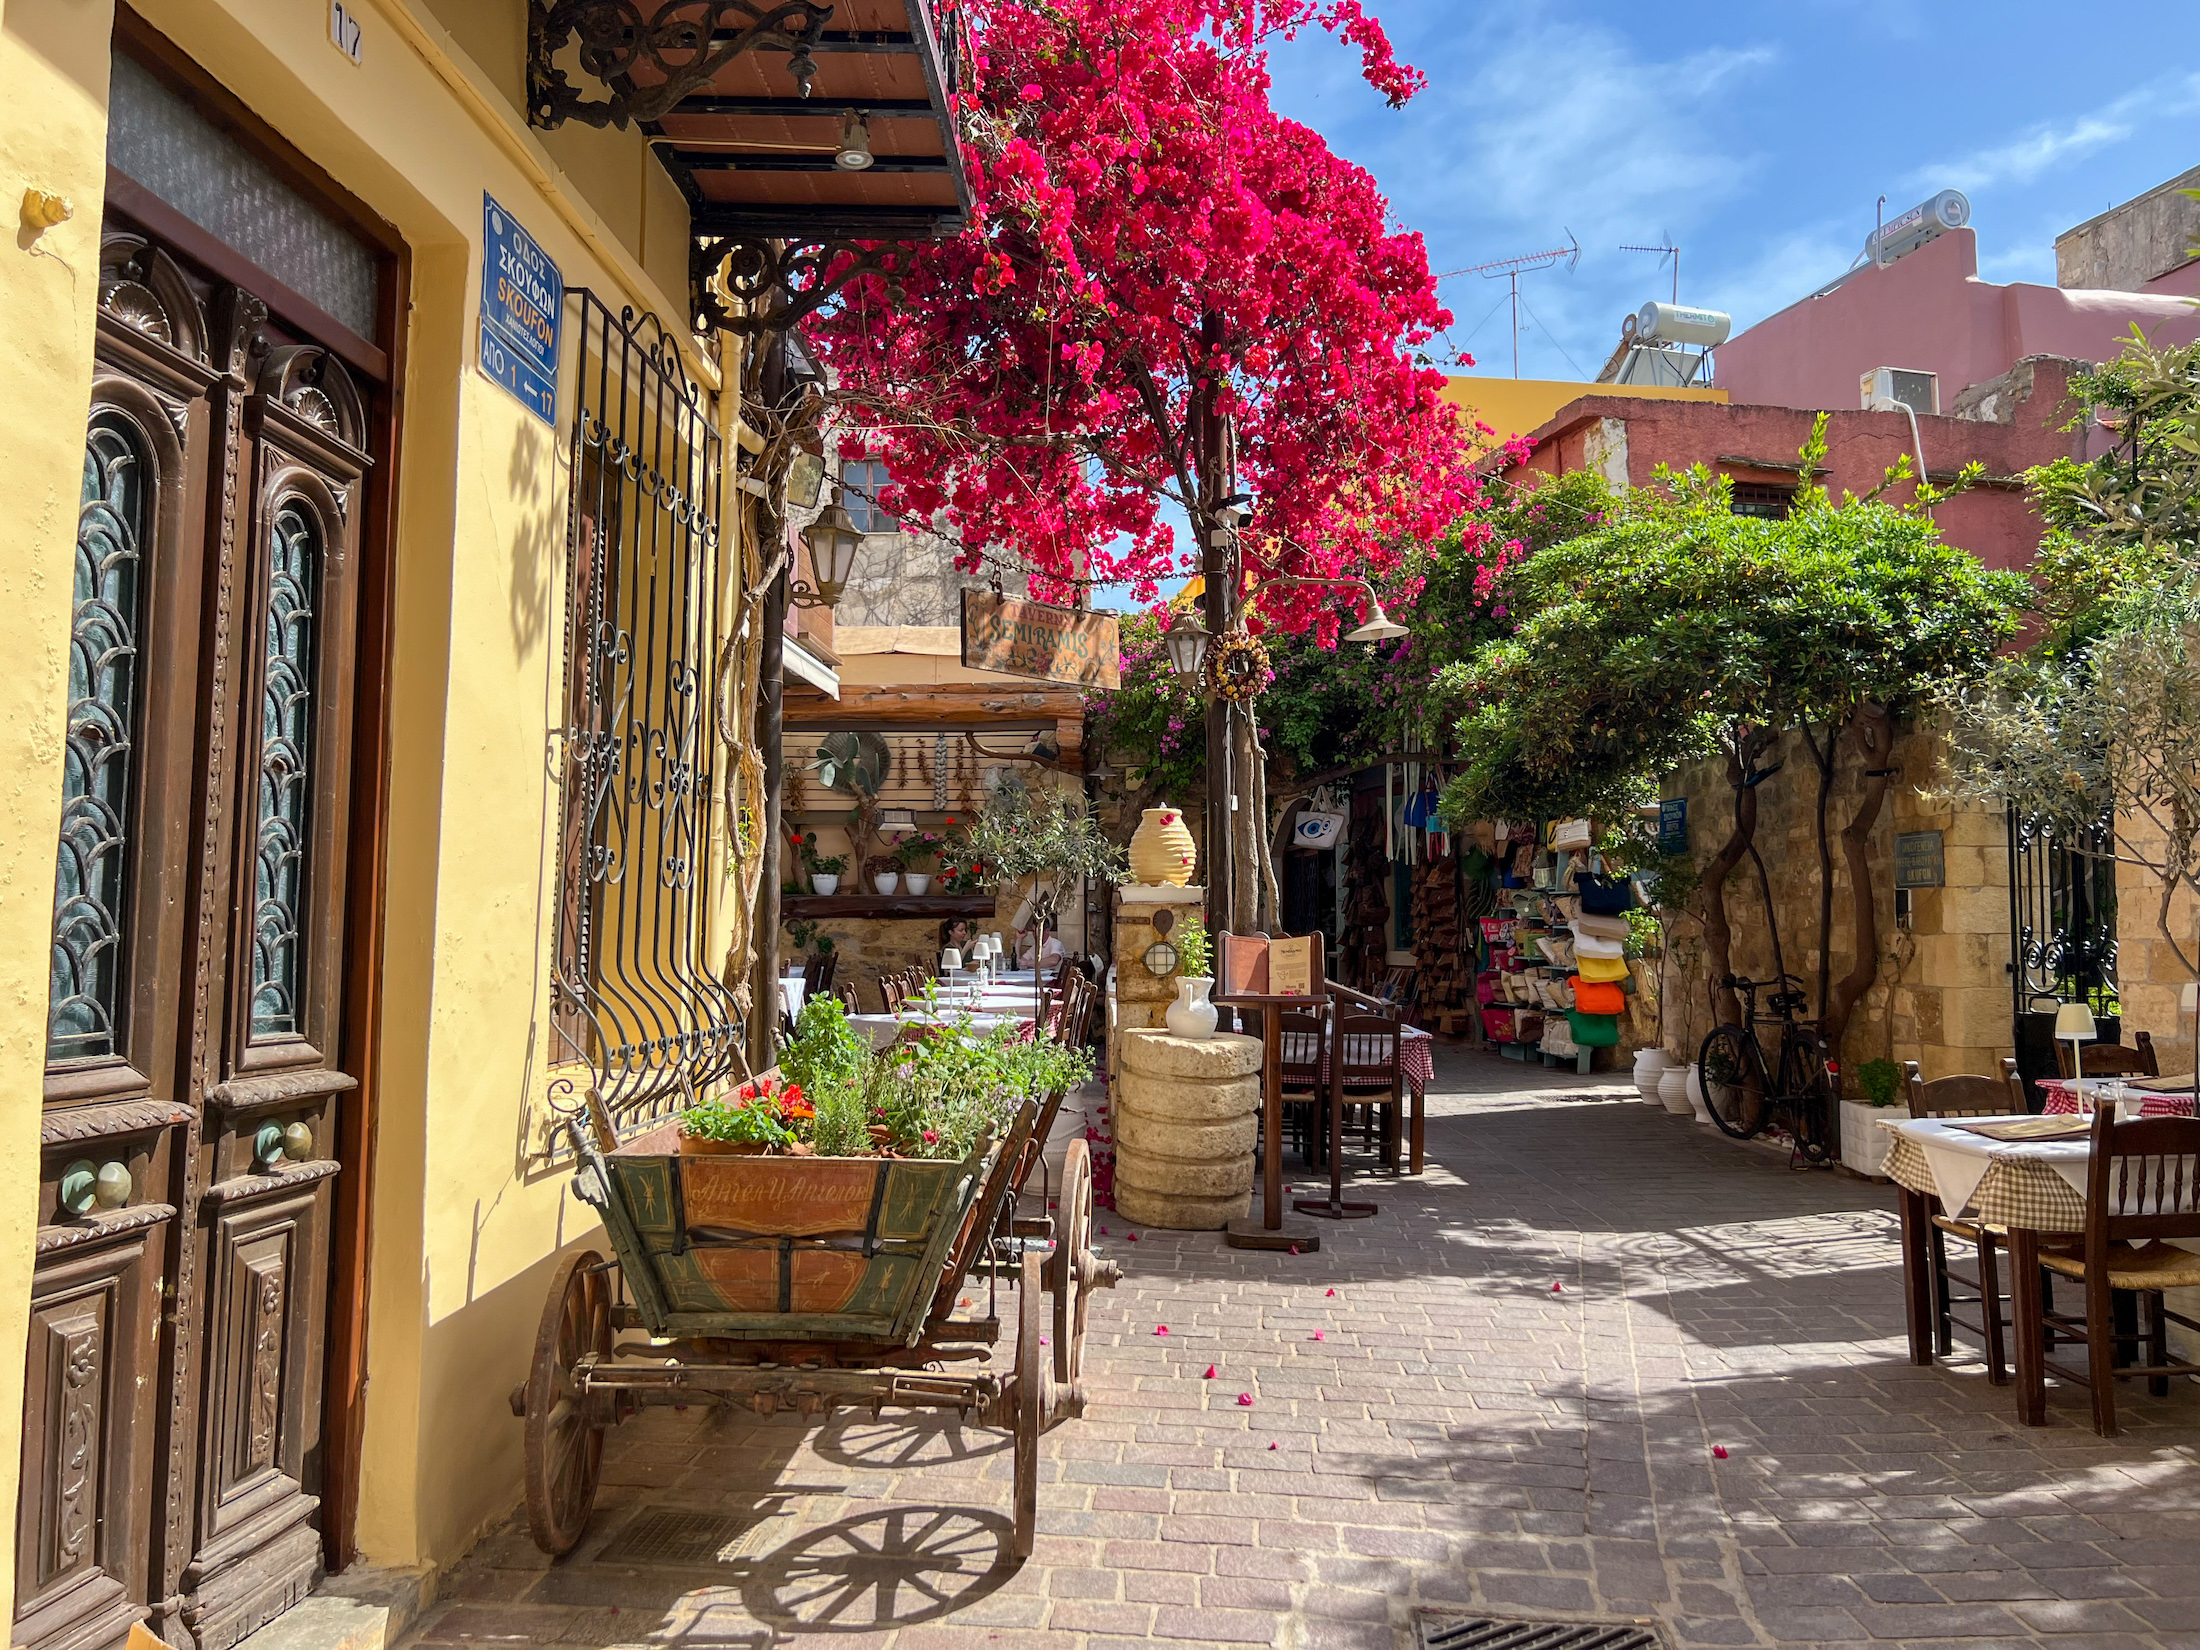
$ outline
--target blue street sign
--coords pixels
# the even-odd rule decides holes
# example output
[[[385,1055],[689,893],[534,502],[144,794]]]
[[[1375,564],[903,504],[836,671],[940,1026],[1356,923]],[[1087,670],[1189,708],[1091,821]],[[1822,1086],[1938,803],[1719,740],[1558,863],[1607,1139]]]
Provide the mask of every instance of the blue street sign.
[[[527,232],[493,198],[484,193],[484,250],[480,318],[479,362],[483,372],[505,388],[545,422],[555,425],[557,376],[564,290],[560,270]]]
[[[1686,852],[1688,848],[1687,798],[1683,797],[1663,799],[1660,804],[1658,832],[1658,846],[1661,853],[1674,854]]]

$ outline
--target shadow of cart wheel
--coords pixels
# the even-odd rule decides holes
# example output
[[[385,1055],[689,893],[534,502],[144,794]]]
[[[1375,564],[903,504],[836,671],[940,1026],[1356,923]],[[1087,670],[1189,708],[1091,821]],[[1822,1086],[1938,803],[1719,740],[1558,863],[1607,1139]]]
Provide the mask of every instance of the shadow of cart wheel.
[[[935,1507],[895,1507],[852,1516],[795,1538],[759,1558],[740,1584],[746,1611],[761,1621],[795,1624],[810,1632],[870,1632],[939,1620],[993,1593],[1013,1574],[1011,1521],[994,1513]]]
[[[811,1437],[811,1450],[820,1458],[853,1468],[877,1471],[898,1471],[980,1459],[1009,1452],[1013,1445],[1012,1435],[1004,1431],[970,1426],[948,1416],[900,1412],[875,1420],[866,1412],[840,1410]]]

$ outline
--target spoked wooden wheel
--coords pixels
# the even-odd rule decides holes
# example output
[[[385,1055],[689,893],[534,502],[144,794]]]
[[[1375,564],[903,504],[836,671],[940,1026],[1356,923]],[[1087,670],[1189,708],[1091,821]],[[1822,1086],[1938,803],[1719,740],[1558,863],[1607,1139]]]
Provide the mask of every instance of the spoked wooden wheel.
[[[1027,1253],[1023,1256],[1018,1294],[1018,1330],[1010,1407],[1014,1431],[1013,1554],[1019,1560],[1030,1557],[1034,1547],[1040,1435],[1053,1410],[1052,1377],[1041,1346],[1043,1323],[1040,1304],[1043,1262],[1039,1256]]]
[[[601,1397],[592,1399],[583,1391],[577,1368],[585,1357],[607,1357],[611,1347],[610,1304],[601,1255],[585,1250],[566,1259],[554,1274],[539,1331],[525,1397],[525,1490],[531,1534],[539,1547],[554,1558],[570,1552],[585,1531],[599,1482],[608,1409]]]
[[[1081,1408],[1076,1385],[1081,1379],[1082,1353],[1091,1290],[1116,1285],[1121,1268],[1091,1251],[1090,1238],[1093,1229],[1092,1170],[1089,1146],[1076,1139],[1066,1149],[1056,1223],[1056,1249],[1048,1261],[1047,1278],[1053,1293],[1053,1332],[1054,1374],[1070,1407]]]

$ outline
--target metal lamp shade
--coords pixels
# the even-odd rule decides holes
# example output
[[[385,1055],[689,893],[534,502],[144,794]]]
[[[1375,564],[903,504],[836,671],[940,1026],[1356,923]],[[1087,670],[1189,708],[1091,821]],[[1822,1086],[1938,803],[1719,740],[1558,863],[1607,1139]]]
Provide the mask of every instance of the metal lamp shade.
[[[1345,635],[1345,641],[1367,643],[1404,637],[1409,633],[1406,627],[1391,619],[1378,601],[1370,596],[1370,616],[1365,623]]]
[[[824,510],[802,532],[802,539],[809,552],[819,595],[828,606],[837,603],[853,568],[854,558],[862,537],[842,503],[837,500]]]
[[[1187,608],[1179,612],[1166,634],[1165,640],[1173,672],[1180,678],[1196,680],[1200,676],[1210,638],[1209,634]]]

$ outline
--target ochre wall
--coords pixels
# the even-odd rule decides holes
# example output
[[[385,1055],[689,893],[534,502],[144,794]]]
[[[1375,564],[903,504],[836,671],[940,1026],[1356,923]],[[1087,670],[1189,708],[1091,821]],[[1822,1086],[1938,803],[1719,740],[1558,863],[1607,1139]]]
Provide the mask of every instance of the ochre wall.
[[[0,1141],[0,1402],[0,1416],[20,1415],[31,1265],[37,1224],[38,1148],[74,554],[91,372],[102,200],[111,7],[102,0],[9,0],[0,16],[0,76],[17,116],[0,124],[0,179],[11,219],[31,187],[68,199],[75,216],[39,236],[17,228],[0,279],[7,348],[0,351],[0,473],[6,476],[6,507],[0,513],[0,748]],[[12,1523],[20,1454],[0,1450],[0,1505]],[[14,1540],[0,1548],[0,1597],[13,1598]]]
[[[1940,777],[1937,737],[1912,728],[1898,737],[1894,761],[1901,768],[1869,844],[1876,896],[1879,961],[1876,982],[1854,1011],[1844,1049],[1845,1087],[1853,1097],[1855,1068],[1870,1059],[1920,1060],[1928,1078],[1963,1072],[1996,1073],[2013,1048],[2007,831],[1999,812],[1953,808],[1930,795]],[[1817,772],[1799,737],[1791,736],[1768,762],[1785,760],[1784,770],[1760,786],[1757,844],[1770,884],[1786,971],[1802,977],[1815,1005],[1819,888],[1815,822]],[[1690,1061],[1713,1024],[1698,897],[1687,916],[1673,922],[1663,980],[1664,1046],[1679,1060]],[[1705,761],[1681,771],[1665,793],[1689,799],[1690,853],[1699,867],[1718,851],[1733,826],[1733,803],[1723,762]],[[1743,976],[1762,979],[1776,972],[1762,884],[1746,856],[1727,885],[1733,968]],[[1861,781],[1853,756],[1839,768],[1829,811],[1835,858],[1832,978],[1841,979],[1855,957],[1846,866],[1837,834],[1852,815]],[[1895,835],[1942,830],[1946,886],[1913,891],[1910,926],[1896,929],[1892,865]]]
[[[552,1261],[594,1226],[558,1172],[529,1157],[540,1130],[552,1043],[547,1024],[555,812],[550,734],[562,690],[563,428],[546,427],[473,369],[483,189],[495,195],[560,264],[567,281],[676,321],[686,311],[684,229],[633,132],[536,136],[511,102],[511,65],[475,66],[436,21],[384,0],[361,6],[365,60],[356,66],[326,40],[327,8],[288,0],[143,0],[146,18],[401,235],[413,256],[395,546],[395,661],[389,686],[393,752],[364,1478],[358,1531],[365,1559],[386,1566],[448,1563],[518,1498],[521,1434],[505,1397],[525,1371]],[[97,0],[7,0],[0,42],[12,97],[37,119],[9,123],[0,145],[12,201],[28,183],[73,197],[78,216],[35,246],[19,239],[0,299],[6,330],[8,509],[0,529],[0,810],[0,1108],[14,1148],[0,1154],[1,1414],[19,1407],[37,1120],[73,538],[90,362],[111,10]],[[444,5],[465,22],[492,11],[524,17],[521,0]],[[10,1518],[16,1459],[0,1453]]]

